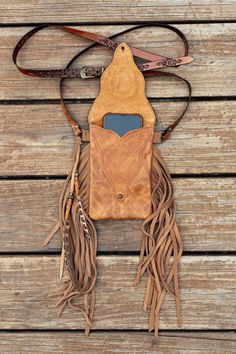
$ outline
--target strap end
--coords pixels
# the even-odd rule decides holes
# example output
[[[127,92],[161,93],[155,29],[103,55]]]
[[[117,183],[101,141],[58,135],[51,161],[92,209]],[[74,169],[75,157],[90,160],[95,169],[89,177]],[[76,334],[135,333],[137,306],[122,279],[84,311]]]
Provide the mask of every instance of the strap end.
[[[194,62],[194,58],[190,56],[187,56],[183,58],[184,60],[184,64],[187,64],[192,62],[193,60]]]
[[[169,139],[169,138],[171,134],[172,130],[171,128],[167,128],[163,133],[162,131],[161,138],[161,142],[164,142]]]

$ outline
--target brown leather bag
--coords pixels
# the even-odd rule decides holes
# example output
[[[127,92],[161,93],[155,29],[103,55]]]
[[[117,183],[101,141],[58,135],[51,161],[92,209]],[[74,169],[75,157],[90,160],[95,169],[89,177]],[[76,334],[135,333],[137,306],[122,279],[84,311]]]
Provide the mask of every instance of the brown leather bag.
[[[147,281],[144,310],[150,306],[149,331],[154,330],[157,338],[160,308],[167,292],[175,298],[178,323],[181,327],[178,275],[178,264],[183,250],[181,238],[176,223],[176,210],[173,194],[173,188],[170,175],[162,160],[159,151],[152,143],[161,143],[167,140],[186,112],[191,96],[191,87],[188,81],[175,74],[155,70],[165,67],[174,67],[191,62],[192,58],[188,56],[188,44],[184,35],[176,28],[158,23],[150,26],[163,27],[173,31],[183,40],[185,48],[184,56],[180,58],[168,58],[131,47],[125,42],[119,43],[112,40],[113,36],[109,38],[63,26],[55,26],[59,29],[97,42],[115,50],[112,61],[107,68],[71,68],[72,62],[95,44],[88,47],[73,58],[64,70],[43,70],[25,69],[18,65],[17,56],[21,48],[30,37],[47,26],[39,26],[28,32],[17,44],[13,53],[13,60],[19,71],[27,75],[39,77],[61,77],[60,87],[62,108],[75,135],[75,143],[72,168],[65,182],[60,199],[59,212],[59,220],[44,243],[46,246],[59,228],[61,232],[62,244],[60,279],[63,274],[64,261],[66,261],[68,276],[63,289],[51,295],[59,297],[57,304],[60,314],[67,305],[83,313],[86,321],[85,332],[87,336],[92,326],[95,307],[95,285],[97,277],[96,259],[97,245],[97,234],[92,220],[109,219],[143,219],[142,231],[143,235],[135,284],[139,283],[143,274],[147,272]],[[156,116],[146,97],[144,76],[164,76],[176,77],[186,83],[189,90],[189,99],[181,116],[163,132],[155,132]],[[89,78],[101,76],[99,93],[91,107],[88,118],[89,131],[82,130],[66,108],[62,95],[63,78]],[[121,137],[114,132],[103,127],[103,118],[108,113],[141,115],[143,124],[141,128],[130,131]],[[136,64],[133,56],[148,60],[143,64]],[[124,31],[118,35],[149,25],[140,25]],[[81,151],[81,142],[88,143]],[[84,301],[78,301],[82,296]]]

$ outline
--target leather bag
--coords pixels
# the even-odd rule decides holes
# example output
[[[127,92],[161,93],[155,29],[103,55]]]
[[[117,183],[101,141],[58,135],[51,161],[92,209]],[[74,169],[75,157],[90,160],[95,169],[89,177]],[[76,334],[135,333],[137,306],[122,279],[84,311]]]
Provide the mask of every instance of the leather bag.
[[[59,229],[61,233],[62,245],[60,268],[60,279],[63,275],[64,263],[68,266],[62,289],[48,296],[58,298],[57,304],[60,315],[66,306],[83,313],[85,320],[85,334],[88,335],[92,325],[95,308],[97,269],[96,261],[97,245],[97,235],[93,220],[110,219],[143,219],[142,230],[143,236],[140,252],[140,258],[134,283],[138,284],[145,273],[146,275],[146,291],[143,308],[150,313],[148,327],[150,331],[154,330],[157,338],[160,311],[166,292],[175,299],[178,323],[181,327],[179,284],[178,279],[178,264],[182,255],[183,247],[176,221],[176,208],[173,195],[173,187],[170,174],[163,161],[156,145],[165,142],[179,123],[187,110],[191,97],[191,86],[189,82],[176,74],[158,70],[168,67],[175,67],[189,63],[193,60],[188,54],[188,43],[183,33],[176,28],[165,24],[156,23],[132,27],[109,38],[96,34],[64,26],[55,26],[45,25],[36,27],[24,35],[17,44],[13,52],[13,62],[21,73],[34,77],[51,78],[60,78],[61,106],[74,133],[75,139],[72,168],[64,184],[59,203],[59,214],[58,221],[43,244],[46,246]],[[82,50],[70,61],[65,69],[45,70],[24,68],[18,64],[18,53],[30,37],[46,27],[55,27],[60,30],[91,40],[95,43]],[[157,118],[145,94],[145,78],[149,76],[167,76],[179,79],[187,85],[189,96],[187,104],[182,113],[168,128],[160,132],[156,130]],[[122,34],[148,26],[162,27],[176,33],[184,43],[184,56],[176,58],[169,58],[129,46],[126,42],[119,43],[113,39]],[[89,130],[82,130],[67,108],[63,99],[63,83],[65,79],[72,78],[90,79],[100,77],[100,90],[90,109],[88,117]],[[89,67],[75,68],[71,66],[78,57],[97,44],[101,44],[115,51],[109,67]],[[143,125],[140,129],[131,130],[121,137],[114,132],[103,127],[103,120],[106,113],[125,114],[136,114],[142,118]],[[140,58],[146,62],[137,64],[133,58]]]

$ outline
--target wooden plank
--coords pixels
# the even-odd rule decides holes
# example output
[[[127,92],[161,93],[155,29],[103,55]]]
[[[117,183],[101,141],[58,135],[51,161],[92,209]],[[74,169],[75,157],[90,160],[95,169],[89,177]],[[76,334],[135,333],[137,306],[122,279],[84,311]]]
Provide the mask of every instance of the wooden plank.
[[[35,22],[39,23],[58,22],[97,22],[123,22],[127,21],[132,22],[143,21],[177,21],[222,20],[235,20],[236,16],[236,9],[234,0],[220,1],[215,1],[211,0],[207,2],[203,0],[199,1],[193,1],[181,0],[158,2],[152,0],[146,1],[132,1],[130,0],[117,3],[115,0],[102,2],[97,0],[90,2],[86,1],[82,2],[77,2],[70,0],[65,3],[61,1],[29,0],[10,0],[7,7],[3,2],[0,6],[1,23],[31,23]]]
[[[16,333],[0,333],[0,348],[5,353],[15,353],[19,354],[32,353],[36,354],[49,353],[65,353],[76,354],[79,352],[92,354],[100,352],[105,353],[111,353],[115,347],[115,353],[130,353],[141,354],[145,353],[154,354],[160,353],[161,354],[169,353],[176,354],[197,354],[213,354],[231,354],[236,352],[236,334],[232,332],[215,333],[207,332],[160,332],[158,343],[152,336],[145,333],[131,332],[133,333],[119,332],[92,332],[89,337],[85,337],[82,333],[76,332],[61,332],[38,332]]]
[[[188,38],[190,45],[190,54],[196,59],[190,65],[182,66],[173,71],[189,79],[192,84],[194,96],[227,96],[236,94],[236,23],[222,23],[220,24],[208,24],[176,25]],[[59,97],[58,86],[58,80],[27,77],[19,73],[12,63],[11,59],[13,48],[22,36],[30,28],[4,27],[0,29],[0,60],[2,64],[0,70],[0,99],[54,99]],[[20,62],[27,67],[40,68],[63,68],[77,51],[84,48],[89,42],[66,33],[62,33],[54,28],[36,35],[25,47],[20,57]],[[134,33],[127,34],[119,39],[125,40],[131,45],[156,53],[172,56],[179,56],[183,54],[182,44],[175,34],[165,30],[152,28],[148,29],[142,29]],[[180,97],[188,94],[184,84],[169,78],[148,78],[147,83],[147,94],[151,97]],[[66,80],[65,97],[78,98],[91,98],[97,95],[100,80],[82,80]],[[96,47],[79,60],[76,67],[94,65],[108,65],[111,59],[112,51],[101,47]],[[105,35],[111,35],[122,30],[128,26],[112,26],[80,26],[80,28]]]
[[[71,130],[59,105],[45,105],[0,105],[0,113],[3,118],[0,122],[1,139],[0,160],[0,175],[66,175],[71,167],[71,157],[74,140]],[[236,173],[236,161],[235,154],[236,150],[235,131],[235,117],[236,101],[211,101],[209,102],[192,102],[185,118],[177,128],[168,142],[158,145],[164,160],[172,173]],[[181,102],[154,102],[153,106],[157,114],[159,124],[158,129],[162,130],[170,124],[181,112],[185,103]],[[78,118],[82,127],[86,127],[88,111],[92,104],[74,104],[69,107],[73,115]]]
[[[16,257],[10,256],[0,258],[1,279],[0,290],[1,316],[0,329],[84,329],[84,321],[80,313],[66,309],[62,316],[58,318],[56,314],[58,310],[52,305],[55,300],[47,298],[47,294],[58,288],[59,274],[59,257],[53,256]],[[235,292],[236,288],[236,264],[234,256],[200,256],[192,257],[186,256],[181,259],[180,276],[183,329],[236,329],[236,319],[234,315],[236,308]],[[138,262],[138,257],[128,256],[98,257],[98,266],[99,274],[97,286],[96,304],[96,313],[94,321],[94,329],[147,329],[148,315],[141,309],[144,297],[144,288],[146,283],[144,279],[138,287],[132,286]],[[167,296],[163,305],[160,318],[160,329],[177,329],[175,314],[175,300]]]
[[[235,214],[236,196],[235,179],[228,178],[224,179],[202,179],[174,179],[175,197],[177,204],[177,218],[184,244],[184,251],[236,251],[236,240],[235,235],[236,223]],[[56,221],[59,196],[64,181],[43,180],[25,181],[0,181],[0,218],[1,252],[36,252],[59,251],[60,243],[60,238],[59,234],[53,239],[47,249],[42,247],[43,241]],[[122,221],[100,221],[95,223],[98,231],[98,251],[138,251],[142,237],[141,228],[142,221],[126,220]]]

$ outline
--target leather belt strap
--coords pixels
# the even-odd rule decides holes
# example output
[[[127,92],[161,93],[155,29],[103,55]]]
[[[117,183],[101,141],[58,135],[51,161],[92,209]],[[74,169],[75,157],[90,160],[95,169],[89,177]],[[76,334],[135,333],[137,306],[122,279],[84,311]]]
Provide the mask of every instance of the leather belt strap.
[[[64,26],[56,25],[44,25],[38,26],[31,30],[22,37],[14,49],[12,58],[14,63],[20,72],[26,75],[30,76],[46,78],[61,78],[60,87],[60,96],[62,107],[67,119],[73,130],[75,135],[78,136],[82,133],[77,122],[73,119],[66,106],[64,101],[62,92],[63,86],[63,80],[67,78],[80,78],[84,79],[91,78],[100,77],[105,68],[103,67],[92,67],[72,68],[70,67],[77,58],[97,44],[101,44],[114,50],[117,46],[120,43],[112,39],[118,36],[145,27],[160,27],[165,28],[174,32],[180,37],[184,45],[184,56],[177,58],[169,58],[164,56],[151,53],[137,48],[131,47],[133,55],[149,61],[136,66],[143,72],[144,76],[171,76],[180,79],[187,84],[189,91],[189,96],[187,104],[181,116],[162,133],[161,134],[161,141],[166,141],[169,137],[172,130],[177,126],[184,115],[187,109],[191,99],[191,86],[189,82],[181,77],[173,73],[157,71],[152,69],[158,69],[166,67],[176,67],[180,65],[186,64],[191,62],[194,59],[187,54],[189,49],[187,39],[181,31],[174,27],[166,24],[158,23],[153,24],[145,24],[132,27],[107,38],[97,34]],[[65,69],[49,70],[41,70],[22,68],[17,62],[17,58],[20,50],[24,45],[34,34],[47,27],[54,27],[60,30],[68,32],[74,35],[89,39],[95,42],[95,43],[87,47],[73,57]]]
[[[108,47],[114,50],[119,44],[119,42],[114,41],[110,38],[108,38],[92,33],[64,26],[55,25],[41,25],[31,30],[25,34],[17,44],[13,52],[13,61],[19,71],[26,75],[39,77],[52,78],[73,78],[78,77],[83,78],[84,68],[80,69],[76,69],[72,68],[55,70],[43,70],[27,69],[18,65],[17,61],[17,57],[20,50],[24,45],[34,34],[47,27],[54,27],[58,29],[93,41]],[[166,67],[173,67],[189,63],[194,59],[187,55],[186,51],[188,51],[188,43],[185,36],[178,30],[175,27],[174,30],[180,37],[183,41],[185,48],[185,54],[183,57],[175,58],[170,58],[152,53],[132,47],[130,47],[133,55],[142,59],[151,61],[137,66],[143,71]],[[87,68],[88,76],[96,77],[97,72],[96,68]],[[163,25],[159,26],[173,30],[173,26]],[[137,29],[144,26],[137,26],[131,29]],[[97,73],[101,75],[101,72]],[[126,31],[121,32],[125,33]]]

